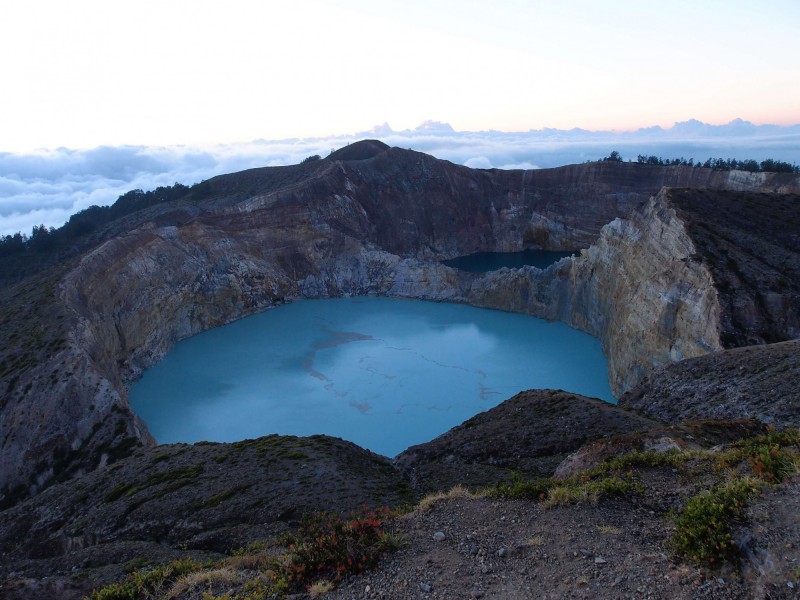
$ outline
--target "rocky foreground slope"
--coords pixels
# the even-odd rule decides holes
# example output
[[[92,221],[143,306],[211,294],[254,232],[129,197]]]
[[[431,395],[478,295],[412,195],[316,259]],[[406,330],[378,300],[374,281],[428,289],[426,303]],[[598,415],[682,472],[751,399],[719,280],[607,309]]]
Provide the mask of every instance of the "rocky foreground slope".
[[[748,420],[694,420],[671,426],[600,401],[550,389],[524,392],[430,442],[411,448],[392,461],[333,438],[272,436],[233,444],[170,445],[137,451],[133,456],[46,490],[0,514],[0,588],[8,598],[49,597],[80,598],[94,587],[121,580],[132,566],[156,565],[189,556],[214,568],[172,594],[167,586],[158,597],[201,598],[203,593],[241,592],[261,574],[248,565],[266,558],[227,558],[239,548],[274,537],[299,523],[303,515],[318,511],[347,513],[362,505],[411,507],[428,491],[445,490],[437,499],[395,520],[391,528],[406,546],[380,563],[377,572],[343,582],[334,597],[432,598],[457,597],[524,598],[536,595],[614,598],[627,595],[661,598],[791,598],[786,582],[795,582],[798,484],[779,485],[750,503],[751,518],[737,526],[736,541],[742,544],[743,572],[728,566],[715,571],[673,555],[674,518],[691,497],[725,479],[741,459],[727,459],[731,442],[767,433],[766,425]],[[583,500],[538,503],[538,492],[522,501],[471,495],[467,490],[487,490],[511,481],[551,476],[590,482],[602,461],[631,455],[666,459],[622,467],[615,480],[625,494],[593,492]],[[212,574],[228,561],[233,565],[224,576]]]
[[[362,502],[393,505],[416,501],[423,493],[462,484],[478,488],[509,480],[513,471],[528,477],[576,472],[624,448],[708,448],[760,431],[761,424],[734,421],[748,416],[783,427],[800,425],[797,340],[800,327],[800,196],[797,176],[604,162],[537,171],[472,170],[414,152],[363,141],[321,160],[283,168],[259,169],[216,178],[190,189],[186,197],[129,214],[80,243],[91,249],[2,290],[4,348],[0,352],[0,503],[1,572],[21,598],[33,590],[78,596],[93,585],[119,576],[124,562],[144,556],[160,560],[179,555],[182,548],[212,557],[296,523],[300,514],[322,508],[345,511]],[[620,408],[555,390],[524,393],[427,444],[407,450],[393,461],[326,436],[306,439],[271,437],[237,444],[157,446],[128,406],[125,386],[180,339],[231,320],[299,298],[373,294],[470,303],[560,320],[599,337],[609,360],[609,374]],[[474,252],[526,248],[583,249],[580,255],[542,270],[530,267],[474,275],[443,266],[439,260]],[[652,492],[658,496],[675,484],[656,478]],[[711,416],[728,420],[715,424],[704,421]]]

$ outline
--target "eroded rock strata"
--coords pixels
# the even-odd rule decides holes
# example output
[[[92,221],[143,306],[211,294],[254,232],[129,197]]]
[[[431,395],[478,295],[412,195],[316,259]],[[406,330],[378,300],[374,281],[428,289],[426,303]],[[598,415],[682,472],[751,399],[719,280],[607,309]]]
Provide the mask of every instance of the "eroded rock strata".
[[[683,216],[691,202],[676,206],[662,186],[789,192],[798,190],[797,176],[604,162],[537,171],[471,170],[418,153],[369,142],[348,147],[326,159],[292,167],[254,170],[218,177],[193,188],[185,198],[133,213],[92,235],[98,245],[77,260],[49,272],[49,286],[39,289],[45,274],[2,291],[4,298],[30,313],[23,319],[8,315],[2,323],[4,338],[13,341],[3,351],[0,484],[6,505],[60,478],[72,476],[114,460],[154,441],[128,407],[124,386],[183,337],[297,298],[371,294],[474,303],[564,321],[600,337],[609,358],[611,382],[617,394],[632,388],[650,367],[720,349],[722,332],[736,331],[743,319],[733,317],[718,276],[699,253]],[[533,268],[477,276],[444,267],[437,260],[476,251],[515,250],[528,246],[558,249],[590,246],[580,258],[562,261],[544,272]],[[793,336],[795,321],[770,319],[770,338]],[[790,285],[767,299],[769,306],[784,306],[795,289]],[[783,260],[793,260],[796,250],[782,243]]]

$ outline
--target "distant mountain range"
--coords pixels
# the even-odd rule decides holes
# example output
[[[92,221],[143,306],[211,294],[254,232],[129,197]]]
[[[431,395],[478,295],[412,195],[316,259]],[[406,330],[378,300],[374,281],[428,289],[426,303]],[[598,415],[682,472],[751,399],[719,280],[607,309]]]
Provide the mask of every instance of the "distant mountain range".
[[[388,145],[416,150],[456,163],[478,168],[534,169],[554,167],[600,159],[616,149],[625,161],[635,161],[639,154],[704,161],[709,158],[753,159],[759,162],[768,158],[800,164],[800,126],[756,125],[738,118],[724,125],[712,125],[691,119],[667,128],[656,126],[621,132],[547,128],[522,132],[482,131],[457,131],[448,123],[428,120],[412,130],[396,131],[387,123],[353,134],[303,139],[263,140],[204,147],[173,146],[169,147],[128,146],[81,149],[59,148],[23,155],[0,152],[0,236],[21,231],[29,234],[34,225],[60,226],[73,214],[92,205],[110,205],[120,196],[133,189],[148,191],[177,182],[190,185],[221,174],[257,167],[296,164],[310,155],[326,156],[335,149],[365,138],[377,138]]]
[[[800,134],[800,124],[784,126],[770,124],[758,125],[748,121],[738,118],[725,124],[713,125],[694,119],[678,122],[668,129],[657,125],[641,128],[631,131],[589,130],[576,127],[568,130],[551,128],[531,129],[525,132],[503,132],[495,130],[471,131],[457,131],[448,123],[430,120],[424,122],[416,128],[394,131],[387,122],[365,131],[356,133],[354,137],[378,137],[399,134],[414,137],[421,135],[450,136],[472,136],[476,135],[495,136],[529,136],[538,138],[552,136],[580,139],[617,136],[644,138],[655,136],[664,136],[684,138],[775,135],[780,134],[785,135]]]

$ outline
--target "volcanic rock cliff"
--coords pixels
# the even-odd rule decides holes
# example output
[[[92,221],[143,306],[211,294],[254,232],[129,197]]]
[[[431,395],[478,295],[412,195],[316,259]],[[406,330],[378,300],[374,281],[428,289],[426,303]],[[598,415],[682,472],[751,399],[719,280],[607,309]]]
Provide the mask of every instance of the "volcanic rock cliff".
[[[4,305],[20,312],[4,316],[3,335],[12,342],[4,351],[0,421],[0,479],[6,505],[48,484],[112,461],[154,441],[127,405],[125,386],[183,337],[297,298],[373,294],[466,302],[562,320],[601,338],[610,362],[610,378],[617,394],[632,388],[650,367],[720,349],[726,340],[738,341],[743,322],[713,268],[698,249],[683,215],[692,213],[689,200],[678,207],[663,186],[781,192],[797,192],[798,176],[603,162],[536,171],[473,170],[412,151],[390,148],[378,142],[363,142],[322,159],[290,167],[258,169],[215,178],[192,188],[185,198],[133,213],[96,234],[97,245],[77,260],[3,290]],[[545,271],[530,268],[478,276],[447,268],[436,261],[477,251],[517,250],[526,247],[587,250],[579,258],[565,260]],[[786,282],[746,314],[761,315],[760,306],[787,308],[782,317],[767,317],[769,341],[796,336],[796,283]],[[783,260],[796,260],[795,239],[778,240]],[[759,282],[754,282],[753,293],[761,301]]]
[[[651,367],[719,350],[720,306],[711,274],[702,261],[697,260],[693,242],[671,205],[668,191],[664,190],[627,219],[616,219],[604,227],[597,242],[577,258],[562,260],[559,264],[544,271],[537,269],[502,270],[488,275],[470,290],[469,301],[479,305],[514,309],[545,318],[562,320],[599,338],[609,359],[609,376],[613,391],[617,394],[629,390]]]

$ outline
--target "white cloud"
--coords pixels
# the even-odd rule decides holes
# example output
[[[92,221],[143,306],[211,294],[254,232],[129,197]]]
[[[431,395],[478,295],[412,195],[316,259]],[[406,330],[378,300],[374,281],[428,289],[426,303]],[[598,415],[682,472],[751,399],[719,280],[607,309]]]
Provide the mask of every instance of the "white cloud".
[[[681,157],[702,160],[713,157],[762,160],[768,157],[800,164],[800,125],[787,127],[758,126],[739,120],[718,127],[691,120],[667,129],[652,127],[630,132],[604,132],[548,129],[523,132],[458,132],[445,123],[427,122],[413,130],[395,131],[387,124],[354,135],[270,141],[266,140],[202,147],[103,146],[88,150],[59,149],[26,154],[0,153],[0,236],[20,231],[28,234],[34,225],[60,226],[74,213],[95,204],[106,206],[131,189],[149,190],[177,182],[190,185],[217,175],[256,167],[294,164],[311,155],[324,155],[357,139],[375,137],[390,145],[425,152],[446,160],[476,168],[544,168],[599,159],[616,150],[627,160],[636,160],[637,154],[653,154],[667,158]]]
[[[539,169],[539,166],[526,161],[526,162],[508,164],[500,166],[499,168],[505,170],[524,170]]]
[[[492,167],[491,161],[485,156],[481,156],[477,157],[471,158],[464,162],[464,165],[470,168],[479,169],[491,169]]]

